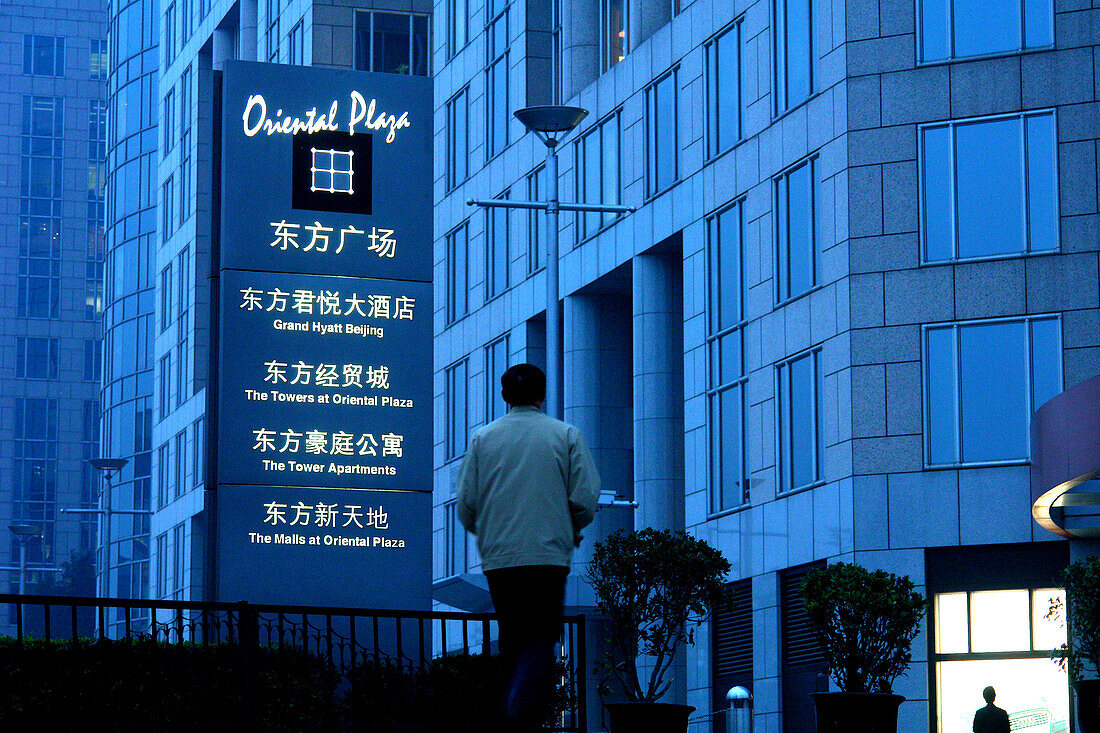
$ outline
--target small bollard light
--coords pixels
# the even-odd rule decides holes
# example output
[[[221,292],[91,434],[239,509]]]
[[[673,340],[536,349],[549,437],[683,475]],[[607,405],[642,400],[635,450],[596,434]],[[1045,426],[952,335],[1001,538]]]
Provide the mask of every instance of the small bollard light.
[[[728,706],[726,718],[726,733],[751,733],[753,726],[753,701],[752,694],[747,688],[740,686],[735,686],[728,691],[726,695]]]

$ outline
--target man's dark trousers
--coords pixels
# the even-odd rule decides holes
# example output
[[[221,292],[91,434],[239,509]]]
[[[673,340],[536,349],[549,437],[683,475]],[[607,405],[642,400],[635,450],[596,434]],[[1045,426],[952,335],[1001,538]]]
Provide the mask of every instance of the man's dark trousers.
[[[522,566],[485,571],[498,620],[501,653],[509,673],[509,682],[505,698],[505,712],[516,732],[525,733],[536,730],[547,712],[553,690],[553,648],[561,633],[561,620],[568,567],[541,565],[537,566]]]

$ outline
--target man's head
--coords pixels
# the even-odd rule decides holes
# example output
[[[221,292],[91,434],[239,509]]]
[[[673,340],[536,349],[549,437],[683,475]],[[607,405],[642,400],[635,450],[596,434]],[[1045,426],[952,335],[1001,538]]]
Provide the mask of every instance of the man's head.
[[[542,370],[532,364],[522,363],[508,368],[501,377],[501,393],[505,402],[512,406],[536,406],[545,400],[546,392],[546,378]]]
[[[995,700],[996,694],[994,687],[990,686],[986,686],[983,691],[983,696],[985,700],[988,704],[992,704]]]

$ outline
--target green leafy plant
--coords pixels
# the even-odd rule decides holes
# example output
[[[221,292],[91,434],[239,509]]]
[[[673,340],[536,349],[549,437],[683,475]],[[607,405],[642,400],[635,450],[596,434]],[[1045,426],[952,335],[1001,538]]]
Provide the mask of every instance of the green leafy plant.
[[[1067,642],[1051,652],[1051,656],[1063,670],[1068,671],[1071,680],[1078,681],[1082,679],[1087,664],[1095,672],[1100,672],[1100,557],[1092,556],[1069,564],[1061,573],[1062,586],[1065,590],[1065,598],[1053,597],[1047,615],[1049,619],[1067,619]]]
[[[811,626],[817,634],[830,674],[842,691],[889,693],[896,678],[906,672],[911,662],[911,647],[925,610],[925,602],[908,576],[897,576],[881,570],[872,572],[858,565],[840,562],[810,572],[803,580],[800,589]]]
[[[680,645],[694,643],[694,624],[701,623],[724,595],[724,582],[731,566],[717,549],[683,532],[648,528],[633,532],[617,531],[596,545],[585,577],[594,589],[600,610],[610,623],[609,651],[597,666],[605,673],[604,690],[611,679],[617,680],[629,700],[640,702],[655,702],[667,691],[671,683],[666,677]],[[643,683],[638,662],[644,654],[652,665]]]

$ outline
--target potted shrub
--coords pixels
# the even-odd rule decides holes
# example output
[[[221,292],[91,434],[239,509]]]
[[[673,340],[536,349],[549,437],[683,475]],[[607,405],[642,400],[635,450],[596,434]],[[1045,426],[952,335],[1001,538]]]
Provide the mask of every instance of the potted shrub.
[[[860,566],[841,562],[810,572],[800,587],[811,628],[817,633],[830,675],[842,692],[812,694],[817,712],[818,733],[896,733],[898,709],[905,698],[892,693],[892,684],[897,677],[906,672],[911,662],[911,643],[918,632],[926,604],[907,575],[900,577],[880,570],[872,572]]]
[[[1100,557],[1091,556],[1068,565],[1062,573],[1062,586],[1065,590],[1065,600],[1058,598],[1052,599],[1048,618],[1065,618],[1067,622],[1067,642],[1052,652],[1052,656],[1068,674],[1076,692],[1078,726],[1083,733],[1095,733],[1100,730],[1100,681],[1094,677],[1100,670]],[[1086,672],[1090,678],[1085,680]]]
[[[693,707],[658,702],[672,684],[668,673],[682,645],[694,643],[694,625],[705,620],[724,592],[724,581],[731,567],[718,550],[686,533],[648,528],[633,532],[617,531],[596,544],[586,575],[595,592],[601,613],[607,618],[609,629],[608,652],[597,664],[604,677],[600,692],[610,692],[610,683],[615,681],[629,702],[607,703],[612,733],[643,730],[658,733],[684,732]],[[640,657],[645,659],[644,669],[639,665]]]

